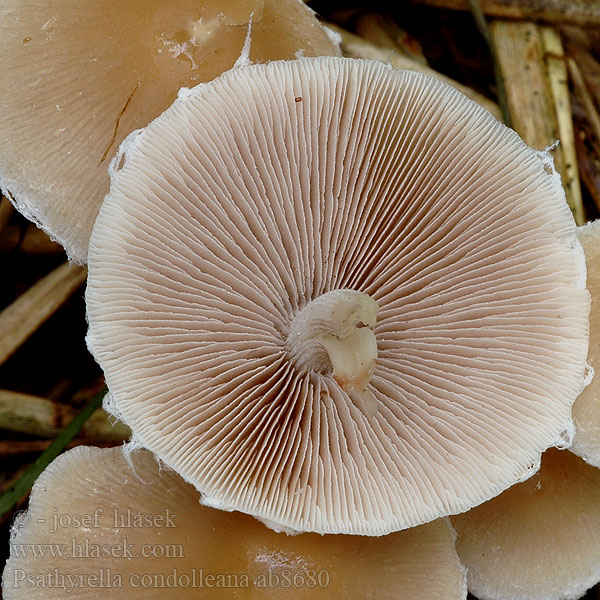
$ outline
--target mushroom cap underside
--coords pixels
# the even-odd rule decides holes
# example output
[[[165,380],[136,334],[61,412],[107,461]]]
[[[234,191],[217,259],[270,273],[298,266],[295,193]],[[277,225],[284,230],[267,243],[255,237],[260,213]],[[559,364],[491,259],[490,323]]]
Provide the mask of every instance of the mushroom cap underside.
[[[549,167],[547,156],[525,146],[517,135],[449,86],[421,74],[395,71],[379,63],[330,57],[244,67],[184,93],[166,113],[124,144],[120,165],[95,227],[91,244],[88,289],[89,346],[105,371],[114,406],[139,440],[202,492],[206,503],[250,513],[279,527],[328,533],[382,534],[469,509],[535,472],[542,450],[569,440],[571,405],[582,387],[587,349],[589,303],[582,252],[558,177]],[[317,361],[299,362],[290,347],[294,320],[305,316],[307,305],[318,326],[311,329]],[[353,292],[372,299],[378,314],[334,324],[336,290],[349,302]],[[335,377],[331,352],[346,366],[361,363],[360,385],[346,385],[347,377]],[[348,304],[342,314],[359,314]]]

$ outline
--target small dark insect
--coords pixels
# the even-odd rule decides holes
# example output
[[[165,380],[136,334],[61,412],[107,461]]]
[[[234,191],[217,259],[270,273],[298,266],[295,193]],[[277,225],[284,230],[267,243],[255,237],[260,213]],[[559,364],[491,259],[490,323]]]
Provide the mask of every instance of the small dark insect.
[[[300,97],[296,97],[295,100],[296,104],[297,103],[302,101],[302,98]]]

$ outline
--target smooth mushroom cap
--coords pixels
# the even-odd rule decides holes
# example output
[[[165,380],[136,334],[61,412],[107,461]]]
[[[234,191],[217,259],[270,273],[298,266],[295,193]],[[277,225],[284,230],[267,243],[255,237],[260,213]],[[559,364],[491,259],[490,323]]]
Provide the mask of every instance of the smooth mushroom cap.
[[[3,576],[4,600],[101,599],[171,598],[181,600],[188,598],[275,600],[320,598],[330,600],[391,599],[395,598],[461,600],[466,599],[466,582],[454,546],[454,535],[443,520],[381,538],[277,534],[246,514],[222,512],[199,504],[198,492],[169,469],[160,468],[149,451],[133,451],[130,464],[120,448],[104,450],[80,446],[55,460],[34,485],[28,512],[19,516],[14,525],[9,558]],[[23,548],[64,548],[63,556],[25,557]],[[73,581],[73,588],[66,595],[58,575],[71,575],[62,580],[68,588]]]
[[[484,504],[451,519],[457,533],[457,549],[462,562],[467,567],[469,591],[482,600],[569,600],[581,597],[588,588],[600,581],[600,470],[587,464],[570,452],[552,449],[543,455],[540,471],[525,482],[516,485]]]
[[[600,219],[579,228],[579,239],[585,252],[587,273],[587,286],[591,296],[590,329],[590,336],[588,361],[595,374],[589,385],[585,388],[577,399],[573,407],[573,418],[575,426],[575,434],[573,443],[570,449],[589,463],[600,468]]]
[[[100,204],[109,187],[107,169],[122,140],[132,131],[149,123],[173,102],[180,88],[210,80],[233,66],[241,54],[252,16],[250,60],[260,62],[277,59],[292,59],[300,50],[307,56],[340,54],[309,9],[299,0],[149,0],[46,0],[1,0],[0,5],[0,66],[4,82],[0,88],[0,186],[11,198],[18,209],[61,243],[75,262],[86,262],[89,238]]]
[[[570,407],[582,387],[587,349],[589,300],[584,283],[585,261],[558,177],[549,171],[545,155],[526,147],[519,137],[457,91],[425,75],[395,71],[377,62],[319,57],[237,69],[184,94],[174,106],[124,145],[124,167],[117,172],[91,237],[88,288],[89,346],[104,369],[116,412],[133,430],[135,437],[202,492],[208,504],[250,513],[278,526],[327,533],[384,534],[469,509],[535,471],[542,450],[562,442],[570,427]]]

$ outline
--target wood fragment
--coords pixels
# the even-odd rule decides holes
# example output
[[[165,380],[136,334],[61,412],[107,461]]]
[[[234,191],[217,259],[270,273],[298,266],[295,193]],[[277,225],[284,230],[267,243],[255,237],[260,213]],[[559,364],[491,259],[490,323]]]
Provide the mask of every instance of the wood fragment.
[[[423,65],[427,65],[427,60],[423,54],[422,49],[418,41],[403,30],[390,18],[382,14],[376,13],[364,13],[357,18],[356,23],[356,29],[357,33],[360,37],[373,44],[382,48],[395,49],[401,54],[410,58]]]
[[[480,0],[467,0],[468,8],[475,22],[477,28],[480,33],[488,45],[493,48],[486,16],[482,8]]]
[[[512,121],[507,98],[506,86],[503,73],[499,63],[496,48],[493,42],[487,20],[482,10],[481,5],[479,0],[467,0],[468,5],[480,34],[487,44],[493,64],[494,75],[496,83],[498,100],[502,114],[502,119],[505,125],[512,128]]]
[[[576,124],[576,128],[577,134],[575,138],[578,158],[579,171],[582,183],[584,184],[599,212],[600,210],[600,151],[592,133],[587,119],[580,118]]]
[[[577,156],[575,142],[567,68],[565,61],[565,57],[560,35],[556,29],[549,27],[541,27],[540,29],[547,70],[547,74],[554,106],[560,142],[560,148],[562,168],[562,180],[568,204],[572,211],[577,225],[583,225],[586,221],[579,177]]]
[[[553,145],[557,139],[561,142],[551,153],[566,191],[567,201],[578,224],[585,222],[577,164],[570,98],[564,62],[564,54],[558,33],[553,29],[540,27],[530,22],[493,21],[490,28],[492,39],[506,86],[507,101],[513,127],[528,145],[538,150],[543,150]]]
[[[513,127],[529,146],[542,151],[558,138],[557,127],[555,123],[551,99],[545,76],[544,53],[539,28],[533,23],[516,23],[505,21],[493,21],[490,27],[491,37],[497,52],[498,60],[506,83],[507,97]]]
[[[502,119],[500,108],[496,103],[471,89],[440,73],[411,59],[401,55],[396,52],[380,48],[345,30],[335,25],[326,23],[327,27],[340,34],[342,38],[341,46],[343,54],[348,57],[376,60],[389,64],[396,69],[416,71],[430,75],[451,85],[488,110],[497,119]]]
[[[566,23],[587,26],[600,26],[600,0],[480,0],[483,12],[489,17],[508,19],[527,20],[558,24]],[[411,0],[412,3],[448,9],[465,11],[469,10],[468,0]]]
[[[0,429],[14,431],[42,437],[55,437],[77,414],[78,410],[68,405],[55,402],[47,399],[7,390],[0,389]],[[98,409],[89,419],[80,431],[82,436],[92,440],[121,442],[129,438],[130,434],[129,428],[120,422],[112,423],[110,416],[102,409]]]
[[[568,71],[576,93],[583,107],[592,130],[597,140],[600,140],[600,115],[588,90],[580,70],[573,58],[569,57],[567,60]]]
[[[82,388],[79,389],[70,395],[70,399],[69,403],[77,407],[87,405],[93,398],[99,394],[105,395],[107,391],[105,380],[103,376],[97,377]],[[58,399],[59,403],[60,399]]]
[[[570,45],[567,49],[569,55],[574,61],[582,75],[586,85],[597,106],[600,106],[600,63],[594,59],[594,57],[584,50],[575,46]]]
[[[14,207],[6,197],[2,196],[0,199],[0,234],[2,233],[9,221],[14,212]]]
[[[43,323],[83,284],[86,278],[87,271],[85,267],[71,266],[65,262],[29,289],[0,313],[0,364],[6,361],[29,337]]]
[[[21,253],[40,255],[48,255],[64,253],[64,249],[57,243],[52,241],[44,231],[31,224],[27,228],[23,236],[20,225],[8,225],[2,232],[0,236],[0,252],[5,253],[18,249]]]

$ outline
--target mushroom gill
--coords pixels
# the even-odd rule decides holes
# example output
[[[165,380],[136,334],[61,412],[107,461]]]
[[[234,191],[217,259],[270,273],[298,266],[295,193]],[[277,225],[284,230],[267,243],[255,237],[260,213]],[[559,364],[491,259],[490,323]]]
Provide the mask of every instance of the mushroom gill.
[[[531,474],[546,447],[562,443],[570,428],[570,407],[582,387],[587,350],[589,305],[583,256],[558,177],[549,172],[546,156],[525,146],[519,137],[455,90],[426,76],[393,70],[379,63],[331,57],[277,62],[237,69],[182,94],[170,110],[123,144],[123,167],[116,173],[92,234],[88,290],[89,346],[105,372],[114,407],[141,442],[198,489],[207,504],[250,513],[275,526],[326,533],[384,534],[469,509]]]

